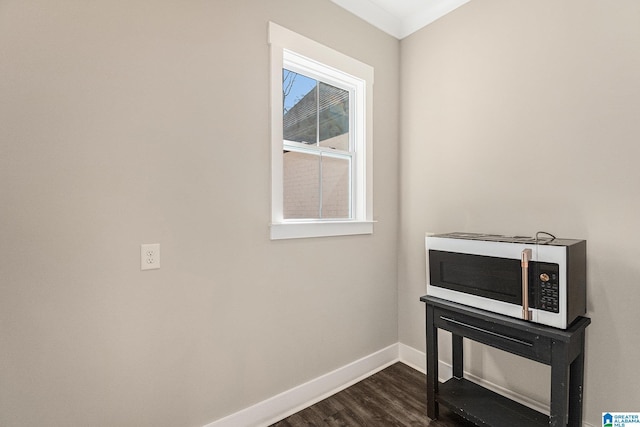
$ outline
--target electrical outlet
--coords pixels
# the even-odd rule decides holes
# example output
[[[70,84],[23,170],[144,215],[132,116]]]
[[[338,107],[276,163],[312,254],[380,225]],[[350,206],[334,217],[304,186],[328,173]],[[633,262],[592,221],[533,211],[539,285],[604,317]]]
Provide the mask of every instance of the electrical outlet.
[[[160,269],[160,243],[154,244],[141,244],[141,270]]]

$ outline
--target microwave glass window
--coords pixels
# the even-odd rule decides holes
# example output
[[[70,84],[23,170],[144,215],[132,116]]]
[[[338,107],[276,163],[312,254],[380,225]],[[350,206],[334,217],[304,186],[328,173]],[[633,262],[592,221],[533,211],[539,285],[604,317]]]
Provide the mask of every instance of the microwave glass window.
[[[431,285],[485,297],[519,305],[522,299],[522,294],[520,260],[490,257],[486,256],[437,251],[431,250],[429,256],[430,266]]]

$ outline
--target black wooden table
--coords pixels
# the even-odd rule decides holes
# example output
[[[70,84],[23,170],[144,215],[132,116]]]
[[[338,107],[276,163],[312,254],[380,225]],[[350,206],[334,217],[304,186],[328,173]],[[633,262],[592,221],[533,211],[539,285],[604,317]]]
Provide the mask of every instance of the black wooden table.
[[[592,320],[581,316],[566,330],[549,327],[493,313],[429,296],[425,296],[420,299],[426,303],[427,391],[427,416],[432,419],[438,419],[438,405],[442,404],[464,418],[480,426],[507,427],[540,427],[544,426],[559,427],[582,427],[582,414],[585,330]],[[549,416],[522,405],[465,379],[463,375],[463,337],[551,366],[551,396]],[[453,377],[444,383],[438,382],[438,328],[452,332],[452,357]]]

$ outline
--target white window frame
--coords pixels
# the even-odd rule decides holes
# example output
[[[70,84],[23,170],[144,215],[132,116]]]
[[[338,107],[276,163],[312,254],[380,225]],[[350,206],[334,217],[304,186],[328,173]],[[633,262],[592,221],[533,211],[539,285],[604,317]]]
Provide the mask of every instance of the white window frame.
[[[373,180],[372,160],[373,68],[368,65],[307,38],[270,21],[268,41],[271,47],[271,133],[272,153],[271,157],[272,177],[272,200],[271,239],[281,239],[366,234],[373,234],[372,184]],[[350,126],[350,133],[352,152],[351,219],[312,219],[304,220],[283,218],[283,154],[282,71],[283,67],[291,70],[342,88],[350,90],[350,111],[354,112]]]

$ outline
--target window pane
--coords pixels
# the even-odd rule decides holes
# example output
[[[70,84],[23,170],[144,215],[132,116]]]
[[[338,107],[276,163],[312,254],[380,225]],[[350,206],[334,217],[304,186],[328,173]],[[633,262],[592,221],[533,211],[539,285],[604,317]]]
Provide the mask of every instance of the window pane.
[[[320,155],[290,151],[284,151],[283,182],[283,214],[285,219],[317,219],[321,216],[319,210],[320,204]]]
[[[335,219],[338,218],[350,218],[350,159],[330,157],[326,155],[322,157],[322,174],[321,179],[322,187],[322,217]]]
[[[314,145],[317,144],[317,81],[305,76],[283,68],[283,136],[285,140],[300,142]]]
[[[320,82],[319,87],[319,138],[321,146],[334,148],[347,151],[349,150],[349,92],[345,90]]]

